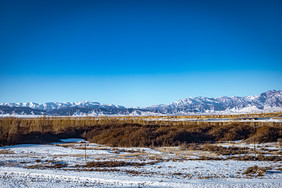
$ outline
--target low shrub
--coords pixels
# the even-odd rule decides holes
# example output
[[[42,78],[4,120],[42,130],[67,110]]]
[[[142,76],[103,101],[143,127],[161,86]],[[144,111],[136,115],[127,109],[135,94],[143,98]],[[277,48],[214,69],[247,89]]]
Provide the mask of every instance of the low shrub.
[[[267,170],[271,169],[268,167],[259,167],[256,165],[252,167],[249,167],[242,173],[246,175],[252,174],[253,175],[261,176],[267,172]]]

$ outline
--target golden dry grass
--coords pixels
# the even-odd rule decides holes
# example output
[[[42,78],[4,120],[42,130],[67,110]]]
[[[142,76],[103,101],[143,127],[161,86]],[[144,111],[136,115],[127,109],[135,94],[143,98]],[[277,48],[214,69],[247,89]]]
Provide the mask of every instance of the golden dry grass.
[[[254,139],[259,142],[274,141],[282,137],[282,122],[247,122],[225,121],[221,122],[205,121],[201,121],[210,118],[227,118],[234,119],[245,118],[247,119],[265,117],[282,117],[282,112],[277,113],[253,114],[228,115],[184,116],[130,117],[57,117],[25,118],[0,118],[0,145],[28,143],[45,143],[59,141],[60,138],[77,137],[83,137],[90,141],[112,146],[136,147],[145,146],[171,146],[184,144],[186,143],[214,141],[223,141],[245,139]],[[173,121],[178,118],[198,119],[198,121]],[[158,120],[149,120],[153,118]]]

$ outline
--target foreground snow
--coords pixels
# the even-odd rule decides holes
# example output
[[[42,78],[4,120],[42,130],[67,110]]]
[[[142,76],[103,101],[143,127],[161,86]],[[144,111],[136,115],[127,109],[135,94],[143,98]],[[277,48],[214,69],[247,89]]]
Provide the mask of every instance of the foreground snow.
[[[49,170],[25,170],[21,168],[13,167],[0,167],[0,184],[2,188],[9,187],[77,187],[90,187],[99,187],[103,186],[108,187],[110,186],[115,187],[137,187],[141,186],[148,187],[217,187],[264,187],[281,187],[282,183],[281,179],[236,179],[232,178],[226,179],[201,179],[181,181],[177,181],[170,179],[159,179],[147,177],[135,177],[123,175],[116,176],[112,176],[111,174],[100,173],[78,172],[69,172]]]
[[[86,145],[86,162],[85,159],[85,146],[82,139],[66,139],[59,143],[55,143],[48,145],[20,145],[0,147],[0,187],[104,187],[206,187],[282,187],[282,171],[280,171],[282,164],[280,161],[247,161],[225,160],[199,160],[199,156],[206,155],[212,156],[212,154],[204,151],[184,150],[179,147],[155,148],[120,148],[108,147],[92,143]],[[262,176],[242,174],[246,169],[255,165],[262,167],[268,167],[272,169]],[[87,162],[93,162],[100,163],[107,161],[120,161],[127,162],[128,165],[112,167],[99,167],[87,166]],[[269,149],[269,156],[278,151],[276,142],[259,146],[265,150]],[[234,141],[233,145],[243,147],[247,147],[248,145]],[[221,146],[230,147],[229,142]],[[131,164],[141,164],[139,165],[130,165]]]

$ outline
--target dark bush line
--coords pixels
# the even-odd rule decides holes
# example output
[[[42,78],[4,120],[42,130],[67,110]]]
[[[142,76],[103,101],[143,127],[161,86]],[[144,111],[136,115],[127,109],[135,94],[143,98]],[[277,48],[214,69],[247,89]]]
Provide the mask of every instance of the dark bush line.
[[[256,156],[249,156],[246,155],[242,156],[231,156],[226,159],[230,159],[242,161],[273,161],[275,162],[282,161],[282,157],[280,156],[269,156],[259,155],[255,157]]]
[[[137,166],[135,167],[140,166],[153,165],[157,162],[146,162],[148,163],[143,162],[141,163],[137,162],[133,162],[117,161],[90,161],[92,162],[87,162],[86,165],[82,166],[85,167],[91,168],[94,167],[109,167],[107,168],[113,167],[130,166]]]
[[[38,164],[27,166],[26,167],[26,168],[31,169],[55,169],[67,167],[69,165],[66,163],[57,163],[53,164],[49,165],[51,164]]]

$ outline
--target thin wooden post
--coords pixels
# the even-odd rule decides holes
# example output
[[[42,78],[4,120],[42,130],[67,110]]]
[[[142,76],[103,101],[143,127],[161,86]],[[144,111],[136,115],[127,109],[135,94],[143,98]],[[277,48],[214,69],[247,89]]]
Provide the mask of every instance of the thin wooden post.
[[[85,162],[86,160],[86,141],[85,143]]]
[[[255,135],[254,136],[254,148],[255,158],[256,160],[256,138],[255,140],[256,136],[255,137],[256,133],[256,126],[254,122]]]

